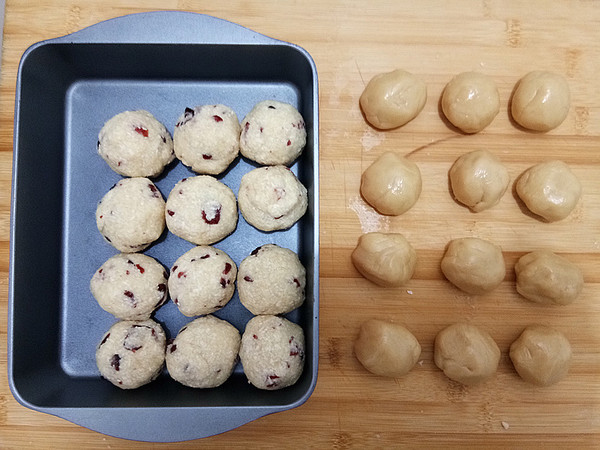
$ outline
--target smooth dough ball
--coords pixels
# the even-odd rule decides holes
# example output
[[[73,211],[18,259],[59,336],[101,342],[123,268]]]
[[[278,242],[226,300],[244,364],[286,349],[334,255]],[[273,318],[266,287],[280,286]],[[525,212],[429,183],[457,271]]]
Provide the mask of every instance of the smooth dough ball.
[[[152,320],[143,321],[121,321],[114,324],[104,335],[96,351],[96,364],[102,376],[116,386],[122,389],[135,389],[152,381],[158,377],[164,364],[165,356],[166,336],[161,326]]]
[[[263,165],[289,165],[300,156],[306,143],[306,132],[304,119],[295,107],[289,104],[271,100],[267,100],[256,104],[243,120],[240,141],[240,152],[245,157]]]
[[[546,71],[533,71],[524,76],[518,83],[512,96],[511,105],[511,113],[514,120],[523,127],[531,130],[544,132],[556,128],[566,119],[570,106],[570,93],[569,86],[565,78],[558,74]]]
[[[233,260],[223,251],[210,246],[196,246],[178,258],[172,266],[168,284],[170,297],[182,314],[189,317],[208,314],[212,313],[224,307],[230,300],[234,294],[237,269]]]
[[[507,190],[510,179],[507,169],[495,155],[486,150],[477,150],[459,157],[449,171],[452,192],[456,200],[470,208],[474,212],[480,212],[496,205]]]
[[[233,110],[227,106],[220,104],[214,105],[203,105],[193,108],[186,108],[184,113],[178,119],[173,137],[175,155],[184,165],[188,166],[196,173],[217,175],[225,171],[237,156],[239,152],[239,137],[241,129],[237,116]]]
[[[427,97],[427,89],[425,84],[422,80],[410,73],[400,69],[390,72],[376,75],[369,81],[360,98],[359,102],[368,122],[375,127],[381,129],[390,129],[400,127],[415,118],[423,110]]]
[[[446,86],[442,95],[441,104],[444,114],[451,123],[465,133],[477,133],[490,124],[499,112],[500,100],[497,87],[493,79],[486,75],[476,72],[464,72],[454,77]]]
[[[237,281],[240,302],[254,315],[267,314],[285,314],[301,306],[305,299],[306,271],[295,252],[289,249],[280,247],[274,244],[267,244],[253,250],[240,264]]]
[[[416,202],[420,195],[422,187],[421,173],[417,165],[403,156],[392,152],[387,152],[382,155],[365,170],[361,179],[360,191],[365,200],[380,213],[386,215],[399,215],[409,210]]]
[[[96,222],[98,230],[109,243],[118,250],[125,253],[129,253],[142,251],[161,236],[165,226],[165,202],[159,190],[148,178],[132,178],[122,179],[109,190],[100,201],[96,210]]]
[[[542,250],[526,254],[519,259],[515,265],[517,291],[524,297],[534,302],[545,304],[567,305],[573,302],[580,294],[583,288],[584,282],[582,271],[567,259],[547,250]]]
[[[163,124],[158,121],[149,111],[140,110],[138,111],[126,111],[116,115],[106,122],[99,133],[97,147],[98,152],[111,168],[120,175],[132,177],[154,177],[159,175],[170,162],[174,160],[173,142],[170,134]]]
[[[354,343],[354,352],[357,358],[366,369],[374,374],[389,377],[399,377],[408,373],[415,365],[421,355],[421,346],[412,333],[401,325],[386,321],[374,319],[370,319],[362,323],[358,336]]]
[[[182,328],[174,340],[166,348],[166,363],[169,374],[173,379],[186,386],[197,388],[212,388],[220,386],[230,377],[237,361],[240,344],[240,334],[236,328],[228,322],[210,315],[195,319]]]
[[[567,217],[575,208],[581,196],[582,188],[578,179],[572,172],[568,165],[558,159],[540,163],[526,170],[519,178],[516,185],[517,194],[531,212],[540,216],[550,222],[558,221]]]
[[[106,311],[120,319],[131,320],[144,320],[149,318],[153,311],[162,305],[167,300],[167,272],[161,264],[151,257],[143,254],[133,253],[125,254],[121,253],[109,258],[94,274],[90,282],[90,290],[100,306]]]
[[[540,386],[548,386],[556,383],[565,377],[568,372],[572,354],[571,346],[567,338],[560,332],[552,328],[541,325],[531,325],[524,330],[517,340],[511,344],[509,355],[517,372],[521,378],[530,383]]]
[[[398,287],[404,285],[413,276],[417,260],[416,252],[410,244],[402,234],[373,232],[362,235],[359,239],[357,246],[351,255],[352,261],[357,270],[367,279],[381,286],[388,287]]]
[[[304,334],[301,327],[279,316],[271,315],[260,315],[252,318],[247,324],[243,334],[239,354],[245,374],[251,384],[260,389],[271,390],[278,390],[295,384],[300,377],[304,368],[305,348]]]
[[[458,323],[451,325],[439,332],[435,339],[434,350],[434,361],[437,367],[441,369],[447,377],[465,385],[474,385],[484,382],[495,374],[500,360],[501,352],[494,340],[488,333],[472,325],[464,323]]]

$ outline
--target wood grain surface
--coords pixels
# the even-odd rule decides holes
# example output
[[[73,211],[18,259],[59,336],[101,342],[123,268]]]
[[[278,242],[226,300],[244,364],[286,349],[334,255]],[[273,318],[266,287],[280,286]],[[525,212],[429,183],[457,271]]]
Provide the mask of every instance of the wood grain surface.
[[[63,35],[105,19],[135,12],[163,9],[196,11],[236,22],[264,34],[303,46],[316,60],[320,83],[321,250],[320,366],[317,388],[306,404],[294,410],[268,416],[222,435],[166,447],[336,448],[393,447],[422,448],[473,446],[491,448],[599,448],[600,432],[600,82],[600,2],[588,1],[373,1],[232,1],[228,2],[173,0],[7,0],[0,92],[0,448],[152,448],[166,445],[125,441],[100,434],[18,405],[9,391],[6,373],[7,280],[14,94],[18,62],[26,48],[37,41]],[[583,196],[575,211],[562,222],[547,224],[528,214],[512,188],[495,208],[475,215],[451,199],[447,171],[458,156],[481,147],[496,153],[508,167],[512,181],[531,164],[550,159],[561,159],[570,165],[583,184]],[[448,380],[433,364],[433,341],[437,332],[455,321],[466,321],[489,330],[503,352],[496,378],[482,385],[468,388]],[[364,121],[357,100],[371,76],[400,67],[421,76],[428,86],[428,100],[420,116],[402,128],[384,132],[373,129]],[[570,306],[551,308],[528,303],[515,292],[514,262],[524,253],[539,248],[555,250],[582,268],[586,284],[581,297]],[[391,319],[409,327],[424,348],[419,364],[403,379],[386,379],[372,375],[362,368],[352,353],[352,342],[362,321],[372,317]],[[512,88],[523,74],[541,68],[564,74],[571,88],[572,105],[567,118],[561,126],[547,134],[529,133],[512,124],[507,109]],[[359,187],[361,172],[385,150],[406,154],[421,167],[424,189],[416,206],[400,217],[381,217],[360,198]],[[571,341],[574,354],[569,376],[558,384],[547,388],[535,388],[520,380],[507,356],[510,343],[531,323],[545,323],[562,331]],[[507,265],[506,279],[496,291],[484,296],[465,295],[447,283],[438,267],[445,247],[452,238],[477,235],[501,245]],[[455,73],[473,69],[492,76],[500,89],[501,111],[491,125],[478,135],[464,135],[451,128],[441,117],[438,104],[443,87]],[[404,288],[382,289],[363,279],[351,265],[350,254],[360,234],[370,231],[402,232],[417,250],[418,264],[414,277]]]

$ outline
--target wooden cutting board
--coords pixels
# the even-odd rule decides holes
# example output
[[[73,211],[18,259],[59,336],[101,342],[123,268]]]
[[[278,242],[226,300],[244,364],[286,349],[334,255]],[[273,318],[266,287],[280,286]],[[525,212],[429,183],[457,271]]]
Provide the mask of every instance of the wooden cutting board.
[[[599,448],[600,430],[600,89],[600,3],[591,1],[539,2],[499,1],[348,1],[262,2],[238,1],[222,3],[165,0],[146,2],[107,0],[26,2],[7,0],[0,94],[0,273],[0,336],[6,341],[10,181],[14,92],[19,57],[34,42],[74,31],[110,17],[153,9],[180,9],[206,13],[236,22],[270,36],[299,44],[311,53],[318,67],[320,83],[321,278],[320,365],[318,385],[311,399],[298,409],[266,417],[228,433],[181,446],[268,446],[330,448],[394,447],[427,448],[447,446]],[[583,185],[583,198],[568,219],[549,225],[529,215],[511,188],[495,208],[475,215],[451,199],[447,171],[459,155],[480,148],[491,150],[508,166],[512,181],[534,163],[556,158],[568,163]],[[433,343],[436,332],[455,321],[466,321],[488,330],[503,351],[497,377],[483,385],[469,388],[448,380],[433,364]],[[148,447],[107,437],[20,406],[10,395],[5,374],[0,379],[0,447]],[[428,86],[428,101],[420,116],[402,128],[384,132],[371,128],[363,118],[357,100],[371,76],[400,67],[420,76]],[[513,86],[523,74],[539,69],[556,71],[568,78],[573,103],[564,124],[549,133],[539,134],[519,130],[510,120],[507,107]],[[576,303],[563,307],[544,307],[527,302],[515,292],[514,263],[522,254],[537,249],[550,249],[570,259],[583,270],[586,285]],[[366,372],[352,354],[352,343],[363,320],[373,317],[393,320],[407,326],[419,340],[423,350],[419,363],[406,377],[388,380]],[[508,347],[527,324],[543,323],[559,329],[570,339],[574,354],[569,376],[550,388],[535,388],[520,380],[508,358]],[[405,154],[421,168],[424,189],[418,203],[401,217],[382,217],[363,201],[359,192],[360,174],[385,150]],[[463,236],[481,237],[502,246],[507,266],[506,278],[497,290],[486,296],[469,296],[448,284],[438,266],[448,241]],[[476,136],[459,134],[442,119],[438,103],[443,87],[454,74],[473,69],[490,75],[498,83],[502,110],[490,126]],[[414,277],[404,288],[382,289],[362,278],[350,263],[350,255],[360,234],[371,231],[402,232],[417,250],[418,264]],[[6,374],[6,345],[0,346],[0,372]]]

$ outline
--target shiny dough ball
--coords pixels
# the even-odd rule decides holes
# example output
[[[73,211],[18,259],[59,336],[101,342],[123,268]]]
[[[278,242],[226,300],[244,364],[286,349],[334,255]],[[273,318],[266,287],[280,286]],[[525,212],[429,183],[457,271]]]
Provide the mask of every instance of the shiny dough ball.
[[[584,282],[582,271],[567,259],[547,250],[529,253],[521,257],[515,265],[516,281],[516,290],[524,297],[533,302],[544,304],[566,305],[572,303],[580,294],[583,288]]]
[[[383,130],[397,128],[407,123],[416,117],[424,107],[427,96],[427,89],[425,83],[414,75],[403,70],[396,70],[391,72],[376,75],[369,81],[360,98],[360,105],[368,122],[375,127]]]
[[[442,95],[441,104],[444,115],[454,126],[466,133],[477,133],[490,124],[499,112],[500,100],[496,84],[489,76],[476,72],[464,72],[454,77],[446,86]]]
[[[517,372],[522,379],[530,383],[540,386],[548,386],[556,383],[565,377],[568,372],[572,355],[571,345],[566,337],[560,332],[552,328],[541,325],[531,325],[524,330],[517,340],[511,344],[509,355]]]
[[[374,319],[370,319],[362,323],[358,336],[354,343],[354,352],[358,360],[367,370],[376,375],[391,377],[399,377],[408,373],[415,365],[421,355],[421,346],[413,334],[401,325],[386,321]]]
[[[570,92],[568,84],[564,77],[555,73],[544,71],[533,71],[524,76],[518,83],[513,93],[511,105],[511,113],[514,120],[523,127],[531,130],[544,132],[558,127],[565,119],[568,113],[570,105]]]
[[[582,188],[580,183],[567,164],[558,160],[552,160],[535,165],[524,172],[519,178],[516,185],[517,194],[531,212],[540,216],[550,222],[558,221],[567,217],[575,208],[581,195]]]
[[[388,234],[373,232],[362,235],[359,239],[358,244],[351,256],[354,266],[364,277],[381,286],[388,287],[397,287],[406,283],[413,275],[417,259],[415,251],[403,235],[392,233]]]
[[[472,325],[464,323],[457,323],[451,325],[439,332],[435,339],[434,350],[434,361],[437,367],[441,369],[447,377],[465,385],[474,385],[482,383],[493,376],[497,369],[501,354],[500,350],[491,336],[486,332]]]
[[[479,212],[490,208],[496,205],[507,190],[510,178],[506,167],[501,162],[498,157],[486,150],[477,150],[459,157],[449,171],[452,192],[456,200],[470,208],[474,212]]]
[[[360,191],[365,200],[380,213],[386,215],[400,215],[407,211],[415,204],[421,193],[422,185],[421,173],[417,165],[403,156],[390,152],[383,154],[365,170],[362,176]]]

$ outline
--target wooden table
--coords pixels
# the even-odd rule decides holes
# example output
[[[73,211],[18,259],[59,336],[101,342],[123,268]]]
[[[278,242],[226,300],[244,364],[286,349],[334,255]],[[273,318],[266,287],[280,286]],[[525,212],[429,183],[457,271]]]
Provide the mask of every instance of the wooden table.
[[[389,447],[429,448],[447,446],[598,448],[600,437],[600,152],[600,3],[589,1],[383,1],[236,1],[226,2],[158,0],[139,1],[95,0],[7,0],[0,93],[0,258],[0,448],[47,447],[147,448],[153,445],[115,439],[21,407],[10,394],[6,376],[7,283],[13,115],[16,74],[20,56],[29,45],[41,40],[63,35],[108,18],[152,9],[179,9],[205,13],[236,22],[266,35],[298,44],[313,54],[320,77],[321,256],[320,367],[317,389],[306,404],[294,410],[266,417],[220,436],[179,444],[183,447],[209,446],[350,448]],[[512,191],[507,193],[495,208],[475,215],[451,199],[446,173],[458,155],[480,148],[490,149],[506,163],[513,181],[526,168],[545,159],[562,159],[570,165],[583,184],[583,198],[569,218],[551,225],[528,215]],[[503,351],[497,377],[482,386],[467,388],[448,380],[433,364],[433,337],[445,326],[461,319],[488,329]],[[515,292],[513,266],[522,253],[545,247],[567,256],[583,270],[586,283],[582,296],[572,305],[553,308],[529,304]],[[402,128],[382,133],[366,125],[357,103],[365,84],[374,74],[401,67],[422,77],[428,85],[428,101],[420,116]],[[563,125],[544,135],[519,130],[510,120],[506,108],[514,84],[527,71],[546,68],[565,75],[572,90],[572,106]],[[397,380],[377,377],[363,369],[352,354],[352,342],[362,321],[370,317],[388,318],[406,325],[418,337],[423,349],[420,363],[406,376]],[[524,327],[537,321],[561,329],[571,341],[574,355],[569,376],[552,388],[534,388],[520,380],[509,361],[508,348]],[[424,182],[422,196],[410,211],[399,217],[381,217],[360,198],[359,187],[361,172],[385,150],[406,154],[421,167]],[[507,264],[507,276],[496,292],[480,297],[464,295],[445,280],[438,266],[446,244],[453,238],[476,235],[501,245]],[[500,113],[489,127],[477,135],[462,135],[442,121],[437,103],[444,86],[455,73],[475,69],[492,76],[498,85],[502,104]],[[380,289],[359,276],[350,262],[350,253],[363,231],[402,232],[417,250],[418,264],[414,278],[402,289]]]

